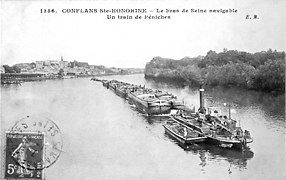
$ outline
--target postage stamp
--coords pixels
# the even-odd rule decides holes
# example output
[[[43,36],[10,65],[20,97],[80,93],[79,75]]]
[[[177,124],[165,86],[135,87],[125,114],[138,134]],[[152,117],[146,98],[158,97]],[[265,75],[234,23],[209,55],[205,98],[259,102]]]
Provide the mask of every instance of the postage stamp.
[[[62,151],[63,144],[61,132],[58,126],[51,120],[47,118],[39,117],[32,117],[28,116],[24,118],[15,123],[15,124],[12,129],[12,132],[33,132],[44,133],[45,138],[44,147],[43,145],[44,153],[44,157],[43,162],[41,168],[47,168],[54,164],[58,159]]]
[[[30,180],[40,180],[44,179],[44,169],[49,167],[55,163],[58,159],[62,151],[63,144],[62,139],[61,132],[57,125],[51,120],[47,118],[37,117],[32,117],[28,116],[16,122],[10,131],[6,131],[5,142],[5,171],[4,175],[6,180],[17,180],[21,179]]]
[[[16,133],[6,132],[6,145],[5,162],[6,160],[5,167],[5,178],[10,180],[15,179],[25,179],[36,180],[43,179],[43,170],[42,165],[43,167],[44,151],[44,144],[45,138],[44,133],[34,133],[30,132],[30,133],[26,132]]]

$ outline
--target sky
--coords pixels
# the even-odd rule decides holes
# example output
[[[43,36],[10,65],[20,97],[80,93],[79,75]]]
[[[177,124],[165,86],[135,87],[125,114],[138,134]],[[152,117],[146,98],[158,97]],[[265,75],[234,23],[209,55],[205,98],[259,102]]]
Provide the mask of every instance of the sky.
[[[0,53],[1,59],[1,65],[7,64],[12,65],[19,63],[47,60],[59,60],[62,55],[66,61],[74,61],[87,62],[92,65],[103,65],[108,67],[131,68],[143,68],[154,57],[158,56],[166,58],[179,59],[187,56],[194,57],[201,55],[205,56],[210,49],[220,53],[225,48],[231,50],[247,51],[252,53],[272,49],[285,52],[286,42],[286,28],[285,13],[286,1],[280,0],[187,0],[180,1],[154,0],[133,1],[129,0],[114,1],[112,0],[88,1],[24,1],[1,1],[1,49]],[[86,14],[82,13],[73,14],[61,12],[65,9],[75,9],[128,9],[147,9],[147,13],[138,15],[164,15],[171,16],[171,19],[134,19],[137,14],[131,14],[133,19],[107,19],[107,14],[101,13]],[[182,9],[207,9],[237,9],[237,13],[182,13]],[[58,13],[40,13],[40,9],[55,9]],[[178,9],[180,13],[166,13],[166,9]],[[247,14],[252,17],[256,14],[259,19],[246,19]],[[157,13],[157,9],[164,10],[164,13]]]

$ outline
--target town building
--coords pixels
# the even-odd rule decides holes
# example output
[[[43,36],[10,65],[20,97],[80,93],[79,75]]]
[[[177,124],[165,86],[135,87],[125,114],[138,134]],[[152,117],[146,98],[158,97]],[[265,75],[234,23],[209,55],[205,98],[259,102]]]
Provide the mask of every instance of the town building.
[[[0,66],[0,71],[1,73],[5,73],[5,70],[4,66]]]

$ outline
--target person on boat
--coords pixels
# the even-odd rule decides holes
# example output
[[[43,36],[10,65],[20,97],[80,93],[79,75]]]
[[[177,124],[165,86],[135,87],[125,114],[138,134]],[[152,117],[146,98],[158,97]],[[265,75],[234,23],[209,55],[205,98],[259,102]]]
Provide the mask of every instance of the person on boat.
[[[243,135],[243,131],[242,133],[241,129],[237,129],[236,134],[237,137],[242,137]]]
[[[225,120],[223,123],[224,126],[227,126],[228,124]]]
[[[214,110],[213,116],[216,117],[220,116],[219,115],[217,110]]]
[[[216,117],[218,117],[218,111],[217,110],[211,111],[210,109],[210,115]]]
[[[205,118],[205,114],[201,113],[199,113],[199,117],[198,120],[202,122]]]
[[[184,137],[187,137],[187,130],[185,126],[184,129]]]
[[[211,132],[212,137],[216,137],[216,132],[217,131],[213,130]]]
[[[211,119],[211,124],[214,126],[216,126],[216,124],[215,120]]]
[[[211,115],[210,114],[206,114],[205,117],[207,122],[211,123]]]
[[[244,131],[244,136],[248,138],[250,137],[250,132],[247,130]]]
[[[215,130],[215,134],[219,134],[218,135],[223,133],[223,129],[219,126],[217,125]]]
[[[182,110],[178,110],[176,114],[179,116],[182,116],[183,115],[183,111]]]

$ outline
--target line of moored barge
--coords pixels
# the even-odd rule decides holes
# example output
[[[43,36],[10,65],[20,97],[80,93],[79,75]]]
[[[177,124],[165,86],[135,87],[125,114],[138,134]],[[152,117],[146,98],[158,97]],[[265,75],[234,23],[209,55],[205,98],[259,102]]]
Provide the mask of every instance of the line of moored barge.
[[[90,80],[101,81],[103,86],[115,92],[119,96],[128,101],[130,104],[135,105],[138,110],[142,113],[150,116],[157,115],[169,116],[170,120],[165,124],[163,126],[167,134],[182,144],[190,144],[203,142],[213,144],[221,147],[238,149],[241,150],[247,148],[247,144],[253,142],[250,132],[246,130],[244,131],[239,127],[237,125],[237,121],[229,117],[225,116],[219,115],[217,110],[210,108],[206,111],[203,98],[203,88],[200,89],[200,107],[197,113],[192,113],[185,111],[186,108],[182,102],[178,101],[176,96],[171,93],[158,90],[149,89],[144,86],[131,84],[114,80],[101,80],[94,78]]]

